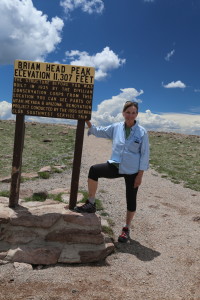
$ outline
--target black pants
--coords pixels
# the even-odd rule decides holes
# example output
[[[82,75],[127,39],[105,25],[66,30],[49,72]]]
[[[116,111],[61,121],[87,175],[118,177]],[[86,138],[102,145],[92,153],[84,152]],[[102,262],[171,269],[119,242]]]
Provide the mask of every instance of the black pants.
[[[107,163],[98,164],[91,166],[90,170],[89,171],[88,178],[89,178],[97,182],[99,178],[111,178],[109,179],[115,178],[124,177],[126,186],[126,194],[127,210],[132,212],[136,211],[136,200],[138,188],[134,188],[134,182],[136,177],[138,173],[133,174],[129,175],[125,174],[119,174],[119,171],[117,167],[107,162]]]

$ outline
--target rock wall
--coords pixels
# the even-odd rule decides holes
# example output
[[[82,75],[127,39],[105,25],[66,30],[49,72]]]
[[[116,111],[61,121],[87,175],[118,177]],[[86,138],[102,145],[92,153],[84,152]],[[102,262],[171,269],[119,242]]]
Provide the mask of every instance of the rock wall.
[[[82,214],[71,211],[66,208],[66,204],[57,202],[52,200],[47,200],[44,202],[18,202],[21,204],[15,209],[8,208],[9,199],[5,197],[0,197],[0,259],[12,262],[20,262],[32,264],[42,264],[46,265],[60,263],[85,263],[98,261],[103,259],[114,250],[114,245],[106,239],[102,232],[100,215],[92,214]]]

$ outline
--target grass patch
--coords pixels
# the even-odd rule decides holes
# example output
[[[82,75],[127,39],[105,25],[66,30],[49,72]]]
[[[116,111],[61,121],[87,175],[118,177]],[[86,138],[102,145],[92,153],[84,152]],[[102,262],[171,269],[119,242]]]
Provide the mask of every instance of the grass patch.
[[[22,172],[26,173],[40,170],[43,167],[47,165],[53,166],[58,165],[66,165],[66,169],[71,169],[72,165],[74,150],[75,137],[76,129],[71,126],[67,125],[53,124],[48,124],[25,122],[25,133],[23,154],[22,161]],[[9,176],[11,173],[14,141],[15,123],[14,121],[8,121],[0,120],[0,142],[1,146],[0,151],[0,177]],[[44,142],[45,138],[51,140],[51,142]]]
[[[151,167],[157,171],[162,174],[162,177],[167,177],[173,182],[177,184],[183,182],[184,186],[200,192],[200,184],[199,186],[200,178],[200,136],[177,134],[173,133],[155,132],[149,132],[150,146],[150,161]]]
[[[62,197],[63,193],[58,193],[60,194],[48,194],[48,198],[55,200],[53,201],[64,202],[62,199]]]
[[[49,179],[50,177],[50,172],[39,172],[38,174],[40,178],[45,179]]]
[[[114,235],[114,233],[111,227],[104,225],[103,224],[102,229],[103,232],[111,237],[115,236]]]
[[[0,191],[0,196],[3,197],[9,197],[10,195],[10,191],[2,190],[4,191]]]
[[[106,217],[110,215],[108,213],[103,211],[103,212],[100,213],[101,216]]]
[[[46,198],[39,195],[32,195],[31,197],[27,197],[23,199],[27,202],[32,201],[44,202],[46,199]]]

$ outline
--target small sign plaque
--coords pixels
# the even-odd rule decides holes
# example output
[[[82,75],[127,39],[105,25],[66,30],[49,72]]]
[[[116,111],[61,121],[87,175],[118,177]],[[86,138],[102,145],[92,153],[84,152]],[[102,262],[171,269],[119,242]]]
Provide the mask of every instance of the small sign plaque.
[[[83,120],[91,119],[94,79],[95,69],[92,67],[87,67],[68,65],[38,62],[16,60],[14,67],[13,100],[12,98],[12,113],[43,117],[61,118]]]

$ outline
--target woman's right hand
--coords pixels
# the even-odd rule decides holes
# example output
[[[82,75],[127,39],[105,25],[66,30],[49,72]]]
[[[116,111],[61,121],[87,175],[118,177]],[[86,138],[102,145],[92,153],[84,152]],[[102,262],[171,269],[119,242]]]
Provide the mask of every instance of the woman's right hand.
[[[88,120],[85,121],[89,129],[92,125],[91,122]]]

